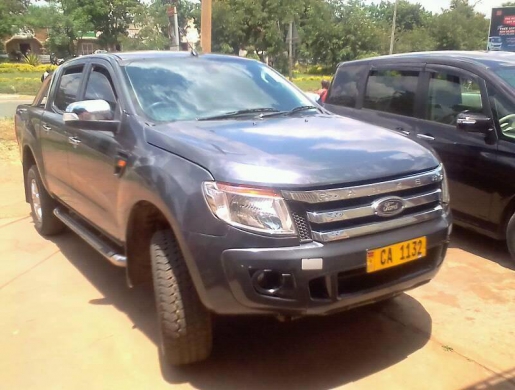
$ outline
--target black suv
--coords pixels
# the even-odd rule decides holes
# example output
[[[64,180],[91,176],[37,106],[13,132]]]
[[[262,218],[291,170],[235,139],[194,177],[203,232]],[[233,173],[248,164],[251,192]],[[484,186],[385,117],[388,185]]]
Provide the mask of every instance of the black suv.
[[[22,158],[27,201],[31,204],[35,228],[44,235],[58,234],[66,224],[116,266],[126,267],[129,284],[149,284],[154,286],[164,355],[171,364],[187,364],[206,358],[211,350],[211,314],[261,314],[290,317],[327,314],[388,298],[429,281],[439,270],[446,252],[451,226],[445,175],[440,160],[428,149],[391,131],[327,113],[271,68],[259,62],[236,57],[163,52],[87,55],[67,62],[45,81],[33,104],[18,106],[15,125]]]
[[[515,260],[515,54],[500,52],[423,52],[380,57],[340,64],[329,91],[325,107],[332,112],[389,128],[416,140],[422,140],[439,154],[448,175],[451,198],[451,205],[456,223],[497,239],[507,239],[509,250]]]

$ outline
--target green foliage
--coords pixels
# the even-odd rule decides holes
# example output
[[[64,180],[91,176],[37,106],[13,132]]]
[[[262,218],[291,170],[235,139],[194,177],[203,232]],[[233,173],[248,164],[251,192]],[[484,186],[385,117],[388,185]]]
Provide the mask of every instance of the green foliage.
[[[15,32],[17,29],[23,26],[23,23],[21,22],[22,16],[26,11],[29,4],[29,0],[0,0],[0,38],[8,36]]]
[[[34,54],[29,54],[24,58],[24,62],[32,66],[37,66],[40,64],[40,60],[38,55]]]

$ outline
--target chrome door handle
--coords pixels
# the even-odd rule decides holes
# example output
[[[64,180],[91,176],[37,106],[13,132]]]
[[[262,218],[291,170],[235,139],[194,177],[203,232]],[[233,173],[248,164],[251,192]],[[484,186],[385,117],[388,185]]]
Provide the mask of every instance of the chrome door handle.
[[[409,135],[411,133],[409,131],[403,130],[400,132],[405,135]]]
[[[49,132],[51,129],[51,127],[45,124],[43,124],[42,127],[45,132]]]
[[[68,139],[69,143],[73,145],[74,147],[78,146],[81,142],[81,140],[76,137],[69,137]]]
[[[417,137],[421,139],[426,140],[432,141],[436,139],[432,136],[424,134],[417,134]]]

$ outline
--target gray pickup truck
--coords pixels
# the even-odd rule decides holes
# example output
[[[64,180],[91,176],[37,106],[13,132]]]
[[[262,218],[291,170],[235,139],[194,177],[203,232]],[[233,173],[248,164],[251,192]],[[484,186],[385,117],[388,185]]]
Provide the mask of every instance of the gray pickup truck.
[[[165,52],[144,52],[89,55],[68,61],[45,80],[33,104],[18,106],[15,125],[23,166],[27,202],[31,204],[35,228],[43,235],[59,234],[66,225],[116,266],[125,267],[130,286],[153,284],[161,337],[160,349],[169,364],[189,364],[209,357],[212,344],[211,315],[271,315],[286,319],[308,315],[324,315],[386,299],[430,281],[440,269],[448,245],[451,223],[445,173],[439,159],[423,146],[395,132],[328,113],[272,69],[259,62],[236,57]]]

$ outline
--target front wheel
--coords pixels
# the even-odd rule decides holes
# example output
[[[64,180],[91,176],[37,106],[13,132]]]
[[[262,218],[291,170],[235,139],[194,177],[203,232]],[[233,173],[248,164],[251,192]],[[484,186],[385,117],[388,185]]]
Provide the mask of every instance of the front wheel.
[[[161,341],[160,349],[166,361],[172,365],[184,365],[202,361],[210,355],[212,347],[212,328],[210,314],[201,302],[197,293],[180,249],[171,231],[165,230],[156,232],[153,236],[151,242],[151,260],[154,288]]]
[[[57,206],[56,202],[48,193],[44,187],[42,182],[36,165],[33,165],[28,171],[26,177],[26,188],[29,193],[30,203],[34,224],[37,231],[44,236],[49,236],[56,235],[62,232],[64,228],[63,223],[52,213]]]
[[[507,228],[506,235],[507,245],[511,255],[513,261],[515,262],[515,213],[514,213],[508,223]]]

